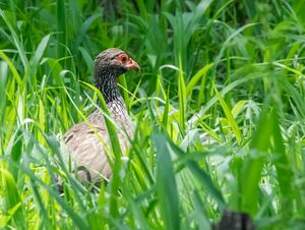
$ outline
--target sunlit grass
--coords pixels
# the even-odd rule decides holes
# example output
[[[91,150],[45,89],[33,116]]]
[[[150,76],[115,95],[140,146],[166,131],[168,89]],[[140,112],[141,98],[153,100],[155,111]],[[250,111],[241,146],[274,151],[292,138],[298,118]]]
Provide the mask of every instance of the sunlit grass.
[[[220,218],[225,209],[249,213],[259,229],[301,229],[305,223],[304,148],[305,118],[304,51],[305,19],[303,15],[304,4],[302,0],[286,1],[226,1],[222,0],[182,1],[120,1],[116,6],[110,1],[102,8],[94,1],[0,1],[0,210],[0,228],[35,229],[98,229],[102,227],[114,229],[210,229]],[[130,114],[136,125],[136,133],[127,157],[122,158],[118,148],[116,135],[111,135],[114,162],[113,166],[114,176],[111,182],[103,184],[93,192],[91,187],[80,184],[62,157],[61,136],[73,124],[83,120],[98,105],[107,114],[101,95],[92,85],[93,59],[97,53],[108,47],[120,47],[130,53],[142,66],[141,73],[128,73],[120,80],[120,86]],[[53,180],[59,175],[65,183],[63,196],[58,193]],[[110,120],[107,126],[111,134],[115,134],[115,129]],[[109,7],[117,9],[110,13]]]

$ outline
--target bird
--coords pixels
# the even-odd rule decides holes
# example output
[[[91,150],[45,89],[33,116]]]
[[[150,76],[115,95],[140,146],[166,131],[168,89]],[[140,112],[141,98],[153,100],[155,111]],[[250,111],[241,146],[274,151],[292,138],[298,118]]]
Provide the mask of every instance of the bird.
[[[76,175],[81,182],[99,183],[104,180],[109,180],[113,174],[106,154],[107,149],[111,146],[103,114],[100,109],[95,109],[88,117],[86,121],[76,124],[72,127],[64,134],[63,139],[66,155],[77,171]],[[120,76],[130,70],[140,70],[139,64],[124,51],[118,48],[108,48],[97,55],[95,59],[94,68],[94,80],[96,88],[99,89],[106,103],[108,110],[113,121],[118,128],[117,134],[122,152],[126,152],[129,146],[130,140],[133,136],[134,132],[134,125],[129,116],[123,99],[118,88],[117,81]]]

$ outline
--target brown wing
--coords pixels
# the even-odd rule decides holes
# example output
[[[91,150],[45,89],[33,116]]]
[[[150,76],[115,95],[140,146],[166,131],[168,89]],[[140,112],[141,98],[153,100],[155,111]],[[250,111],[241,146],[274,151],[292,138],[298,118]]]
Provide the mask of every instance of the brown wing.
[[[105,125],[103,115],[96,109],[88,118],[88,123],[84,122],[73,126],[64,136],[65,149],[69,154],[69,156],[76,169],[80,168],[84,168],[87,170],[77,171],[81,181],[88,181],[88,171],[91,182],[98,182],[103,178],[109,179],[112,173],[111,168],[108,162],[106,151],[110,150],[110,142]],[[125,153],[129,145],[129,140],[128,136],[132,137],[133,128],[131,122],[127,119],[128,115],[124,113],[122,116],[117,116],[112,110],[112,116],[113,118],[120,128],[118,128],[117,133],[121,148],[123,153]],[[127,130],[127,136],[125,131],[122,130]],[[113,108],[110,105],[110,110]]]
[[[102,177],[109,179],[111,176],[111,169],[108,162],[106,154],[107,143],[109,143],[109,140],[106,129],[101,125],[98,126],[84,123],[80,123],[72,127],[64,136],[64,142],[71,161],[76,169],[83,168],[87,170],[79,170],[77,173],[81,181],[88,181],[88,171],[90,175],[91,182],[96,182],[100,181]]]

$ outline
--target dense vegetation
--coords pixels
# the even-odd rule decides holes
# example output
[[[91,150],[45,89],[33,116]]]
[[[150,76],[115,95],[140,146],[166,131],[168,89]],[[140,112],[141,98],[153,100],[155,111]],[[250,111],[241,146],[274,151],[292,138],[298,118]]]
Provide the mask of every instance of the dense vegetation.
[[[304,64],[305,32],[305,2],[301,0],[196,0],[192,1],[166,0],[103,1],[71,0],[0,0],[0,208],[0,228],[11,229],[100,229],[104,226],[113,229],[208,229],[220,219],[224,210],[232,210],[250,214],[259,229],[302,229],[305,225],[305,90]],[[130,113],[137,126],[137,131],[127,158],[117,159],[119,169],[110,183],[101,185],[96,192],[78,182],[61,160],[60,137],[73,124],[83,120],[100,102],[100,93],[92,86],[93,59],[98,52],[108,47],[119,47],[128,51],[141,64],[141,73],[129,73],[121,78],[120,85]],[[66,183],[64,196],[60,196],[53,183],[54,176],[59,174]]]

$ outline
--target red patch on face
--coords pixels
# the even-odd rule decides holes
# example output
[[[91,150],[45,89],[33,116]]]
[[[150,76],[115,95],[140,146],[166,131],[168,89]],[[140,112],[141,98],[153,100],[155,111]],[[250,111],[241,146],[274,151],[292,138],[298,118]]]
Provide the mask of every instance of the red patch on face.
[[[122,64],[126,64],[128,62],[129,58],[126,54],[120,54],[117,56],[117,60],[119,60]]]
[[[127,55],[123,53],[124,54],[119,54],[116,58],[118,61],[128,69],[130,70],[133,69],[137,69],[139,70],[140,68],[138,64],[131,58],[127,56]]]

